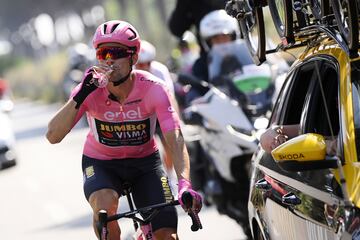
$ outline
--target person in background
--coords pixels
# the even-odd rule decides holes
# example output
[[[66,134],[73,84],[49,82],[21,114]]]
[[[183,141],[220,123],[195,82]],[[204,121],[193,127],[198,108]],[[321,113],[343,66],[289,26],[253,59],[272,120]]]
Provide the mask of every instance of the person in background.
[[[9,88],[7,82],[5,80],[1,79],[0,80],[0,100],[6,97],[7,93]]]
[[[8,113],[12,111],[14,107],[13,97],[12,92],[10,86],[6,80],[0,78],[0,111],[3,111]]]
[[[237,39],[239,35],[240,30],[238,25],[237,20],[228,15],[225,10],[214,10],[204,16],[200,23],[200,30],[201,44],[203,48],[208,53],[214,45],[221,44],[233,41]],[[197,78],[205,81],[209,81],[208,64],[208,59],[207,55],[201,55],[195,62],[192,68],[192,74]],[[197,89],[191,88],[186,97],[186,102],[189,103],[193,100],[201,95]]]
[[[200,26],[200,22],[203,18],[207,14],[212,11],[225,8],[226,2],[229,0],[199,0],[195,1],[189,0],[177,0],[176,5],[170,16],[168,23],[169,29],[172,34],[180,40],[182,39],[183,35],[187,30],[191,30],[195,27],[195,34],[197,38],[200,48],[201,46],[200,55],[206,55],[206,52],[201,44],[201,38],[199,32]]]
[[[191,71],[193,65],[195,61],[199,56],[199,46],[196,39],[195,35],[190,31],[186,31],[183,35],[181,39],[179,41],[176,47],[176,48],[173,49],[171,53],[171,57],[168,62],[168,66],[170,66],[172,72],[180,73],[191,74],[192,69]]]
[[[104,87],[99,87],[94,83],[104,78],[99,78],[94,66],[85,71],[83,80],[73,91],[69,100],[55,115],[49,122],[46,137],[51,144],[60,143],[71,130],[84,113],[88,113],[89,129],[82,156],[83,184],[85,196],[93,210],[93,224],[95,232],[98,235],[96,226],[99,210],[104,209],[111,215],[116,214],[124,182],[130,183],[135,206],[139,208],[168,201],[173,199],[154,138],[155,127],[158,120],[165,140],[171,150],[172,157],[178,181],[178,199],[185,210],[197,213],[201,210],[202,202],[201,196],[192,189],[190,178],[190,166],[188,153],[181,130],[179,118],[171,103],[169,92],[161,80],[150,73],[132,69],[139,57],[140,45],[140,38],[136,29],[128,22],[117,20],[112,20],[102,24],[96,29],[93,39],[93,46],[96,50],[96,57],[100,66],[112,67],[112,71],[107,72],[108,82]],[[177,215],[175,207],[169,207],[161,210],[153,219],[152,226],[156,239],[178,239],[177,230]],[[108,224],[109,233],[108,240],[119,240],[121,232],[117,220]],[[193,205],[190,209],[183,204],[181,196],[187,190],[193,197]],[[102,69],[96,66],[97,72]]]
[[[149,42],[145,40],[141,40],[141,42],[138,62],[136,63],[135,68],[141,70],[147,71],[151,73],[162,80],[163,80],[166,86],[174,96],[174,84],[167,66],[158,61],[155,60],[156,56],[156,49],[154,45]]]
[[[178,112],[178,105],[176,99],[175,100],[174,84],[169,71],[167,67],[163,64],[155,60],[156,56],[156,49],[154,45],[149,42],[145,40],[141,40],[139,56],[138,62],[135,64],[136,69],[150,72],[151,73],[163,81],[170,92],[173,103],[177,112]],[[163,162],[170,179],[174,179],[174,171],[173,162],[170,149],[165,140],[162,134],[158,123],[157,125],[156,132],[160,139],[164,151],[164,155],[162,156]]]

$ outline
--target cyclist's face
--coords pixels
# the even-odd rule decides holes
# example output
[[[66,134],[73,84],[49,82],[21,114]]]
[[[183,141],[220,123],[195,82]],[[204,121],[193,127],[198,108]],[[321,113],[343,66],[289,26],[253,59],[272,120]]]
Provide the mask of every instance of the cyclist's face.
[[[211,45],[213,46],[213,45],[225,43],[233,41],[232,40],[231,35],[227,34],[221,34],[213,36],[210,40]]]
[[[112,67],[114,71],[111,75],[111,78],[117,79],[125,75],[129,72],[130,68],[130,64],[132,65],[137,61],[138,55],[136,54],[130,54],[126,56],[120,52],[125,51],[129,49],[127,47],[117,43],[104,43],[106,44],[101,44],[97,50],[98,52],[101,48],[106,49],[110,49],[109,51],[105,50],[104,53],[99,52],[97,58],[100,64],[106,64]]]

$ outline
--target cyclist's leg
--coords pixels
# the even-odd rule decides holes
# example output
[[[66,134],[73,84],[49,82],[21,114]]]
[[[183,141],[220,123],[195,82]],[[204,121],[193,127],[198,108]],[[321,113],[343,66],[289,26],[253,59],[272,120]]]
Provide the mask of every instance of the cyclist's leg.
[[[158,154],[154,154],[143,160],[142,164],[138,164],[139,172],[132,182],[133,190],[133,195],[135,204],[138,208],[173,200],[173,196],[159,156]],[[157,239],[177,239],[177,213],[175,207],[168,207],[163,209],[156,215],[152,221],[153,232]]]
[[[93,224],[95,233],[98,235],[97,231],[96,224],[98,220],[98,214],[99,210],[103,209],[107,211],[111,215],[116,214],[118,206],[118,199],[120,195],[121,191],[119,184],[116,179],[118,179],[114,173],[112,172],[110,168],[105,168],[105,164],[112,164],[107,162],[104,164],[104,161],[98,160],[83,156],[82,166],[84,177],[84,191],[86,198],[91,206],[93,210]],[[117,240],[120,238],[120,229],[116,220],[108,224],[109,236],[108,234],[110,240],[116,239]]]
[[[102,189],[91,193],[91,194],[88,200],[93,210],[93,227],[96,234],[99,238],[98,234],[96,224],[98,221],[98,215],[99,211],[103,209],[107,211],[109,215],[115,215],[118,207],[118,199],[119,197],[116,191],[112,189]],[[109,232],[108,235],[108,239],[111,240],[119,240],[120,236],[120,228],[117,221],[113,221],[108,223],[107,227]]]

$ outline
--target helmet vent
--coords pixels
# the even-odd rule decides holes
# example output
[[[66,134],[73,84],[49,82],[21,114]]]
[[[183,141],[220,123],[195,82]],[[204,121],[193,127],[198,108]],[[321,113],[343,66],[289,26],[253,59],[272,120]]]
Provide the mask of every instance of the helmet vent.
[[[114,24],[111,29],[110,33],[114,32],[119,25],[119,23],[115,24]]]
[[[130,28],[128,28],[127,31],[130,30],[132,32],[132,36],[129,37],[128,40],[134,40],[137,36],[136,32],[134,30]]]
[[[105,34],[106,32],[107,24],[105,24],[107,23],[103,24],[102,34]]]

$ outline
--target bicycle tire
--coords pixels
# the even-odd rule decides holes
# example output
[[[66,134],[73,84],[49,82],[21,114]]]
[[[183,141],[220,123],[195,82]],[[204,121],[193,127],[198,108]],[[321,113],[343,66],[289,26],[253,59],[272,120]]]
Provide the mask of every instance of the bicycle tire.
[[[251,12],[247,14],[242,18],[240,20],[240,28],[243,36],[250,52],[254,62],[257,65],[259,65],[265,61],[266,61],[265,32],[264,18],[263,14],[262,7],[254,7]],[[253,34],[258,35],[253,37]]]
[[[359,45],[359,31],[358,16],[357,1],[353,0],[331,0],[331,4],[337,25],[339,31],[344,38],[349,48],[350,52],[357,52]]]
[[[294,43],[293,22],[292,0],[268,0],[268,4],[270,13],[274,23],[276,29],[280,37],[285,44]]]

